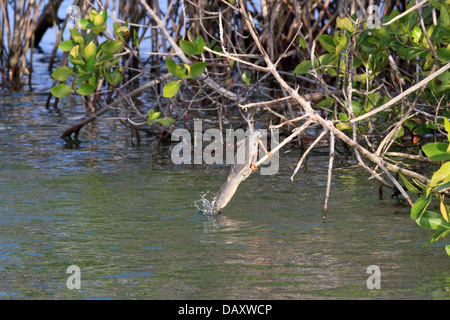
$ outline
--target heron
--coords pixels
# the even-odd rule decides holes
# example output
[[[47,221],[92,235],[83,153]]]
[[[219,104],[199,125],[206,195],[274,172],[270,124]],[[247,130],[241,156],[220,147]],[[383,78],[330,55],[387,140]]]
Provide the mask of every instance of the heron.
[[[230,202],[241,182],[245,180],[253,171],[259,170],[255,164],[258,152],[258,144],[261,145],[264,150],[269,157],[272,156],[266,149],[260,138],[261,138],[261,134],[259,130],[254,130],[253,126],[251,126],[249,122],[251,132],[241,143],[237,150],[233,165],[229,169],[226,180],[212,202],[211,214],[217,214]],[[242,162],[241,158],[244,153],[244,158]]]

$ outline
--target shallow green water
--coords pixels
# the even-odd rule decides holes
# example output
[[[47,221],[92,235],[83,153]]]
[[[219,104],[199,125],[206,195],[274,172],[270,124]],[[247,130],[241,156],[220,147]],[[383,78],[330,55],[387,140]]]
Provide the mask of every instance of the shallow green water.
[[[253,175],[241,185],[237,194],[221,215],[211,219],[199,215],[194,203],[204,197],[210,200],[225,179],[227,168],[223,166],[176,166],[171,163],[169,150],[156,153],[148,143],[135,148],[126,129],[107,117],[84,129],[80,137],[83,141],[79,149],[67,149],[58,135],[84,116],[76,101],[63,101],[61,114],[44,109],[46,94],[2,94],[0,115],[0,299],[9,299],[305,299],[312,298],[448,299],[450,295],[449,259],[441,246],[421,248],[431,232],[419,228],[409,217],[409,208],[386,195],[384,200],[378,200],[378,185],[366,181],[367,174],[348,169],[335,171],[326,224],[321,222],[326,176],[327,156],[316,153],[308,161],[308,172],[301,171],[293,183],[289,178],[299,157],[299,152],[282,153],[279,174],[272,176]],[[381,289],[368,290],[366,269],[373,264],[381,268]],[[81,289],[68,289],[66,269],[72,265],[80,266],[81,273]]]

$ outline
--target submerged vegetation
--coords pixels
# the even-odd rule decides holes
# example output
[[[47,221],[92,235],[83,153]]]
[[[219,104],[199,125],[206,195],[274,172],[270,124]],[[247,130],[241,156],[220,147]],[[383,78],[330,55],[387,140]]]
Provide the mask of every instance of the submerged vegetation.
[[[58,33],[57,47],[62,57],[60,66],[50,69],[54,82],[48,102],[54,99],[53,108],[58,109],[58,101],[74,95],[82,96],[88,117],[65,131],[61,136],[70,144],[76,142],[79,132],[88,122],[99,121],[104,113],[113,112],[133,133],[139,144],[143,133],[163,142],[177,126],[189,127],[191,115],[195,113],[215,120],[222,129],[225,120],[233,118],[241,112],[250,113],[269,128],[284,130],[285,136],[305,149],[292,178],[301,167],[305,157],[319,141],[329,144],[329,168],[323,217],[325,221],[335,156],[352,157],[357,165],[365,169],[369,177],[406,199],[411,206],[411,216],[420,226],[436,230],[425,245],[432,244],[450,234],[449,207],[446,203],[450,188],[450,148],[448,143],[450,130],[450,16],[450,1],[280,1],[223,0],[219,1],[168,1],[165,7],[157,1],[135,1],[75,1],[67,18],[59,20],[55,13],[62,1],[50,1],[50,19]],[[20,91],[23,72],[32,73],[32,57],[26,51],[35,45],[33,35],[41,2],[13,2],[2,0],[0,21],[6,28],[0,42],[3,90]],[[22,14],[21,20],[9,21],[9,9]],[[25,30],[18,38],[12,35],[10,28]],[[145,93],[153,98],[141,104],[138,97]],[[70,39],[62,39],[66,26],[70,32]],[[311,137],[311,128],[320,134]],[[450,244],[445,249],[450,256]]]

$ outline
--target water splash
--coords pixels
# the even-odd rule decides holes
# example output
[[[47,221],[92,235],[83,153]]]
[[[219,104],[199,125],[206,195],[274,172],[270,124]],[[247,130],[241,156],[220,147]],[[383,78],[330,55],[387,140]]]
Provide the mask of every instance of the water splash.
[[[195,201],[194,204],[197,210],[197,214],[200,215],[207,216],[211,216],[212,214],[212,210],[214,201],[213,198],[211,200],[207,198],[210,197],[209,192],[208,190],[207,192],[200,195],[200,199]]]

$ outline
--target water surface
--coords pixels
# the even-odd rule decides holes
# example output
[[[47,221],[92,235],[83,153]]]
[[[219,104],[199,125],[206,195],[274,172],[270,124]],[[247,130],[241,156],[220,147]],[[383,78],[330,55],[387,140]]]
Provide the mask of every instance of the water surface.
[[[44,109],[46,94],[4,95],[1,109],[0,151],[0,297],[4,299],[99,299],[278,299],[335,298],[440,299],[449,297],[450,280],[447,257],[441,245],[428,248],[421,247],[431,232],[420,228],[410,219],[408,207],[387,195],[384,200],[378,200],[378,185],[367,181],[365,172],[346,169],[335,171],[327,221],[322,223],[321,218],[326,180],[326,154],[315,153],[308,161],[308,170],[300,171],[293,183],[289,178],[300,154],[298,150],[282,154],[279,174],[272,176],[251,175],[240,187],[236,196],[219,216],[210,219],[199,214],[194,203],[203,197],[210,200],[225,179],[227,167],[202,165],[176,166],[171,163],[169,150],[155,152],[150,143],[135,147],[127,130],[107,117],[82,131],[80,148],[67,149],[59,134],[83,115],[79,107],[65,101],[60,114]],[[368,290],[366,269],[372,264],[381,267],[381,290]],[[81,271],[81,290],[69,290],[66,285],[69,265],[78,265]]]
[[[68,149],[58,136],[85,116],[80,101],[75,98],[60,100],[60,112],[44,108],[51,79],[44,63],[36,63],[34,91],[21,94],[0,93],[0,299],[318,299],[322,298],[433,299],[448,299],[450,288],[449,260],[442,243],[428,248],[421,248],[432,231],[419,228],[409,217],[409,208],[386,192],[384,200],[378,200],[378,184],[368,181],[366,172],[352,169],[334,171],[327,223],[321,221],[326,182],[327,151],[313,153],[307,162],[307,170],[302,169],[291,183],[290,176],[300,156],[299,150],[281,154],[280,171],[274,176],[251,175],[239,188],[238,192],[220,216],[208,218],[198,214],[195,202],[203,198],[211,200],[226,178],[227,166],[188,165],[174,166],[167,145],[158,153],[151,141],[145,139],[140,147],[136,147],[129,131],[109,114],[82,129],[80,148]],[[81,269],[81,290],[71,290],[66,286],[67,268],[75,264]],[[367,267],[377,265],[381,270],[381,290],[367,289]],[[337,159],[337,167],[353,163],[344,159]],[[45,61],[45,54],[36,58]]]

